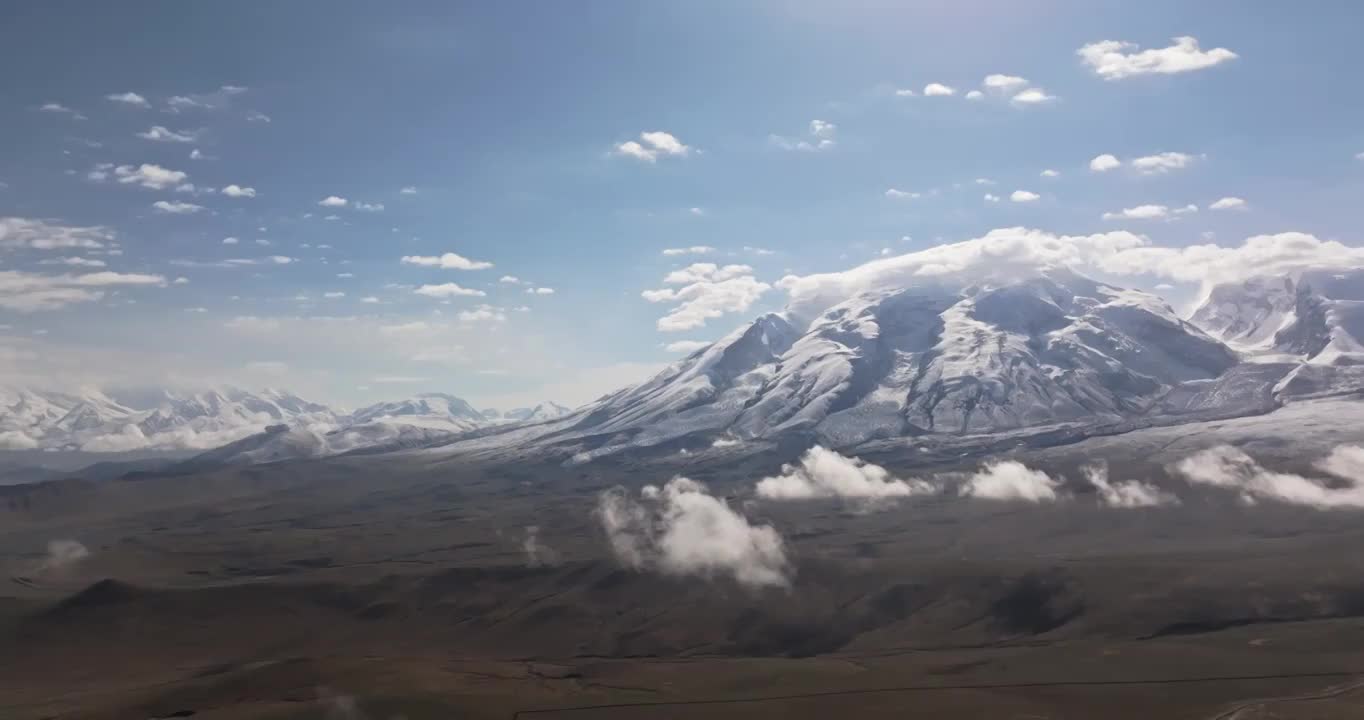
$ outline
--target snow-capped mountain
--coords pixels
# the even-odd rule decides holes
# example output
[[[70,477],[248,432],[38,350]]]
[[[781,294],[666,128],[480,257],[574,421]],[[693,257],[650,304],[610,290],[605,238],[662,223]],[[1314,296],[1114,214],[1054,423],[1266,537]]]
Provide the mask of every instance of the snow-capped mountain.
[[[140,408],[120,402],[97,390],[85,390],[77,393],[22,389],[0,389],[0,449],[46,448],[92,452],[118,452],[147,449],[187,449],[215,447],[259,432],[270,425],[283,423],[309,426],[335,424],[338,418],[329,408],[282,391],[270,390],[257,394],[233,388],[192,393],[164,390],[150,398],[143,396]]]
[[[1205,302],[1191,315],[1191,321],[1253,359],[1302,359],[1314,364],[1333,365],[1354,365],[1364,361],[1364,270],[1317,270],[1302,273],[1297,277],[1282,276],[1253,278],[1244,282],[1219,285],[1213,288]]]
[[[1054,269],[996,281],[936,276],[931,280],[861,291],[804,319],[792,310],[765,315],[671,366],[646,382],[617,392],[558,421],[455,444],[450,449],[486,450],[501,442],[520,446],[541,441],[570,449],[577,440],[587,458],[692,435],[745,439],[775,439],[792,434],[811,436],[828,445],[849,446],[881,438],[927,434],[972,435],[1079,422],[1117,421],[1151,412],[1174,412],[1167,399],[1174,388],[1211,382],[1239,363],[1237,353],[1181,318],[1160,298],[1096,282],[1067,270]],[[1204,399],[1218,394],[1202,387]]]
[[[500,415],[504,422],[525,422],[529,423],[542,422],[559,418],[572,412],[572,408],[567,407],[551,401],[546,401],[531,407],[510,409]]]
[[[462,398],[440,393],[423,393],[404,400],[377,403],[360,409],[351,414],[347,421],[347,425],[362,424],[377,421],[387,421],[446,430],[453,432],[472,430],[487,424],[491,421]]]

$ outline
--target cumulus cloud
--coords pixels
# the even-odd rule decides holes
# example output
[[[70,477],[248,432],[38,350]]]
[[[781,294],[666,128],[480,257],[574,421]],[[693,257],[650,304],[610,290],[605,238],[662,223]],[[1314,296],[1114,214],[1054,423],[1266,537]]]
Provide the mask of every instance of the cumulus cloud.
[[[462,270],[480,270],[494,267],[492,262],[472,260],[451,251],[438,256],[403,256],[400,261],[404,264]]]
[[[548,295],[552,295],[556,292],[554,288],[546,287],[529,287],[524,291],[528,294],[544,296]]]
[[[79,112],[62,104],[54,102],[49,102],[38,107],[38,111],[59,114],[65,114],[70,115],[73,120],[87,120],[86,116]]]
[[[1243,210],[1248,208],[1246,201],[1238,197],[1224,197],[1208,205],[1210,210]]]
[[[38,572],[59,572],[67,569],[90,556],[90,552],[86,546],[78,541],[70,539],[51,540],[47,545],[47,551],[38,568]]]
[[[324,198],[317,203],[319,206],[332,208],[345,207],[350,203],[347,199],[336,195],[331,195]]]
[[[978,90],[971,90],[964,95],[965,99],[970,100],[980,100],[984,98],[984,93]]]
[[[1040,174],[1041,177],[1048,178],[1054,178],[1059,176],[1061,174],[1059,172],[1053,169],[1044,169]]]
[[[1229,489],[1239,493],[1244,502],[1253,503],[1259,500],[1270,500],[1322,509],[1342,507],[1364,507],[1364,448],[1356,446],[1339,446],[1326,458],[1318,462],[1317,468],[1346,482],[1344,486],[1328,485],[1322,481],[1295,474],[1275,472],[1265,468],[1240,449],[1227,445],[1207,449],[1175,464],[1173,469],[1191,482]]]
[[[955,94],[956,90],[949,86],[939,83],[934,82],[926,85],[923,90],[923,95],[927,97],[940,96],[951,96]]]
[[[676,248],[668,248],[663,250],[662,254],[666,256],[675,256],[693,254],[708,254],[716,252],[716,248],[709,246],[699,245]]]
[[[801,317],[808,317],[861,292],[908,287],[933,287],[946,277],[976,281],[1005,281],[1045,268],[1060,268],[1119,276],[1143,276],[1180,282],[1210,284],[1238,281],[1261,275],[1289,274],[1314,269],[1364,267],[1364,248],[1349,246],[1334,240],[1321,240],[1307,233],[1291,232],[1250,237],[1238,246],[1223,246],[1211,243],[1181,247],[1157,246],[1147,237],[1124,230],[1068,237],[1030,228],[1015,227],[994,229],[982,237],[872,261],[846,271],[782,278],[776,285],[790,293],[789,309]]]
[[[1076,51],[1079,58],[1097,75],[1107,80],[1115,80],[1147,74],[1174,74],[1204,69],[1238,58],[1237,54],[1225,48],[1216,48],[1206,51],[1201,50],[1198,39],[1190,36],[1175,37],[1172,46],[1156,49],[1138,50],[1139,46],[1129,42],[1106,40],[1088,44]]]
[[[256,198],[256,190],[251,187],[245,187],[234,184],[230,184],[221,189],[221,193],[229,197],[238,198]]]
[[[619,486],[599,496],[596,514],[614,554],[622,564],[633,569],[654,571],[673,576],[729,577],[752,588],[789,586],[791,570],[782,538],[771,525],[753,525],[724,500],[711,495],[704,485],[679,475],[660,488],[646,485],[637,500]]]
[[[668,132],[660,131],[647,131],[641,133],[639,142],[633,140],[620,143],[615,146],[613,153],[619,155],[636,159],[650,163],[655,163],[661,157],[684,157],[691,153],[693,149]]]
[[[370,203],[368,202],[356,201],[353,206],[356,209],[365,212],[381,212],[385,210],[385,205],[382,203]]]
[[[907,191],[894,188],[889,188],[884,193],[885,197],[893,199],[917,199],[921,197],[921,193],[913,191]]]
[[[1000,200],[999,196],[992,193],[988,193],[983,196],[983,201],[991,203],[998,203]]]
[[[1017,461],[1008,460],[988,464],[968,478],[962,488],[963,493],[974,497],[998,500],[1020,500],[1034,502],[1055,501],[1058,497],[1056,490],[1058,483],[1043,471],[1031,469]]]
[[[1117,213],[1103,213],[1103,220],[1165,220],[1170,217],[1170,208],[1162,205],[1140,205],[1135,207],[1126,207]]]
[[[1114,482],[1109,479],[1108,466],[1104,464],[1097,464],[1084,467],[1082,471],[1087,481],[1096,488],[1099,501],[1104,506],[1114,508],[1136,508],[1178,504],[1177,498],[1148,483],[1137,481]]]
[[[504,322],[508,319],[502,308],[486,304],[481,304],[469,310],[460,311],[457,316],[460,322],[469,323],[485,322],[498,323]]]
[[[194,142],[198,138],[198,133],[194,131],[183,130],[178,132],[170,130],[167,127],[156,125],[143,132],[137,133],[137,136],[147,140],[159,142],[186,143]]]
[[[1017,203],[1027,203],[1034,202],[1040,199],[1040,195],[1026,190],[1015,190],[1010,196],[1010,201]]]
[[[1186,168],[1195,160],[1194,156],[1178,152],[1163,152],[1155,155],[1139,157],[1131,161],[1132,167],[1142,174],[1163,174],[1175,170]]]
[[[831,149],[836,146],[837,126],[833,123],[818,119],[810,121],[805,137],[790,137],[774,134],[769,136],[769,142],[774,146],[784,150],[805,151],[822,151]]]
[[[705,326],[707,320],[720,317],[727,313],[744,312],[772,286],[757,280],[752,274],[752,268],[746,265],[727,265],[722,267],[712,263],[694,263],[686,268],[669,273],[664,279],[665,283],[684,287],[647,290],[641,293],[643,298],[652,303],[672,302],[678,304],[666,315],[657,321],[657,329],[664,332],[685,331]]]
[[[985,77],[982,85],[989,89],[1011,94],[1021,90],[1027,86],[1028,82],[1025,78],[1001,74],[992,74]]]
[[[837,498],[871,500],[903,497],[934,492],[934,487],[915,479],[904,480],[895,478],[883,467],[844,455],[815,445],[804,453],[796,465],[784,464],[779,475],[764,478],[757,483],[755,491],[759,497],[780,500],[823,498]]]
[[[129,91],[130,92],[108,94],[104,97],[109,101],[135,107],[146,108],[150,107],[150,104],[145,97],[137,93]]]
[[[540,539],[540,528],[535,525],[525,526],[521,547],[526,559],[527,566],[534,567],[554,566],[558,564],[558,554]]]
[[[1049,94],[1040,88],[1028,88],[1016,94],[1011,98],[1010,102],[1019,105],[1035,105],[1047,103],[1056,100],[1055,96]]]
[[[1101,154],[1092,159],[1089,164],[1090,170],[1094,172],[1106,172],[1117,168],[1121,166],[1120,162],[1113,154]]]
[[[153,209],[160,213],[171,214],[191,214],[199,212],[205,209],[203,206],[197,204],[179,201],[157,201],[152,204]]]
[[[42,250],[79,248],[86,249],[101,249],[114,238],[113,231],[103,226],[75,226],[39,219],[8,216],[0,218],[0,248],[9,249],[24,248]]]
[[[148,189],[163,190],[177,187],[186,182],[188,178],[188,174],[182,171],[171,170],[155,164],[144,163],[138,166],[123,165],[112,168],[113,174],[120,184],[134,184]],[[109,166],[98,167],[86,177],[96,181],[103,180],[107,175],[104,169]]]
[[[77,275],[45,275],[20,271],[0,271],[0,308],[23,312],[55,310],[75,303],[98,301],[104,297],[104,288],[116,286],[163,286],[167,284],[165,276],[157,275],[103,271]]]
[[[416,294],[429,297],[444,298],[463,296],[481,297],[486,295],[485,291],[469,288],[465,288],[453,282],[439,284],[429,284],[421,286],[412,291]]]
[[[521,284],[523,281],[519,278],[515,276],[509,275],[503,275],[499,280],[500,283],[507,284]]]

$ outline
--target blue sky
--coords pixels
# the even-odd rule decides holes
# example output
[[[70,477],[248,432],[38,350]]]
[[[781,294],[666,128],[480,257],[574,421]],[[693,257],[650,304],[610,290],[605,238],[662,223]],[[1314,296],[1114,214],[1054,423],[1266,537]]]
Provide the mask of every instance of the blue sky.
[[[11,9],[0,31],[0,216],[12,222],[0,245],[1,373],[24,381],[276,385],[347,405],[435,389],[502,406],[547,399],[580,403],[678,357],[668,344],[713,340],[755,314],[784,306],[780,277],[835,271],[1016,225],[1068,236],[1127,230],[1171,248],[1292,231],[1357,246],[1364,213],[1364,91],[1356,48],[1364,10],[1358,3],[1256,4],[1234,2],[850,3],[285,3],[236,5],[48,2]],[[645,292],[689,287],[664,277],[698,262],[718,265],[693,292],[719,316],[659,324],[681,301]],[[1076,52],[1099,41],[1123,41],[1118,68],[1102,71]],[[1187,302],[1197,288],[1145,275],[1127,282]],[[401,261],[446,253],[492,267],[460,270]],[[1162,72],[1144,70],[1137,53],[1167,48]],[[1197,38],[1197,57],[1179,54],[1173,37]],[[1092,159],[1115,155],[1120,167],[1096,173]],[[482,296],[417,290],[449,283]],[[100,247],[50,247],[80,236]],[[1240,198],[1240,208],[1211,209],[1222,198]],[[951,95],[925,95],[933,82],[954,89]],[[729,276],[751,278],[707,296]],[[664,145],[649,144],[645,132],[667,133]],[[667,256],[664,249],[712,248]],[[345,207],[318,205],[334,195]]]

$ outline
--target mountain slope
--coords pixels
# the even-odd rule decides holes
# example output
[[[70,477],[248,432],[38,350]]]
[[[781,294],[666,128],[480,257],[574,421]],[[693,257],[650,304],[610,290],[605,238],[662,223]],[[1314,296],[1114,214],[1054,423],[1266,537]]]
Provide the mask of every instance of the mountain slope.
[[[493,451],[499,443],[575,449],[580,460],[693,435],[757,440],[808,437],[833,446],[849,446],[880,438],[928,434],[975,435],[1068,423],[1114,421],[1154,413],[1181,412],[1185,403],[1201,403],[1200,410],[1224,394],[1253,398],[1253,389],[1220,394],[1213,386],[1187,391],[1178,402],[1160,404],[1175,388],[1211,382],[1239,363],[1235,352],[1181,318],[1160,298],[1103,284],[1063,269],[1023,273],[997,281],[936,276],[930,281],[862,291],[802,321],[793,311],[766,315],[673,365],[647,381],[608,396],[562,420],[500,438],[492,436],[450,446],[449,450]],[[1238,379],[1239,384],[1273,384],[1277,377]]]
[[[1214,286],[1206,301],[1191,315],[1191,321],[1253,359],[1280,355],[1280,359],[1297,358],[1314,364],[1351,365],[1364,362],[1364,270],[1315,270],[1301,273],[1298,277],[1277,276],[1253,278],[1243,282]]]

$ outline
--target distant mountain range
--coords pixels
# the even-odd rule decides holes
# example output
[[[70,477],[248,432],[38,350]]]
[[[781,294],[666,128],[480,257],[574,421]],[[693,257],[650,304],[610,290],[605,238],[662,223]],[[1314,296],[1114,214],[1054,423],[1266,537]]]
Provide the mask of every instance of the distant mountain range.
[[[1306,272],[1293,277],[1264,277],[1215,287],[1187,321],[1157,296],[1102,283],[1065,269],[1013,270],[1001,277],[937,273],[836,296],[811,312],[794,308],[761,316],[646,380],[575,410],[550,402],[505,411],[478,409],[454,395],[428,393],[343,413],[285,392],[226,389],[190,394],[164,392],[136,407],[101,393],[45,393],[26,389],[0,390],[0,446],[11,449],[56,448],[89,452],[160,448],[213,448],[186,465],[245,464],[345,453],[432,448],[431,452],[485,458],[539,456],[579,462],[627,451],[698,449],[730,452],[734,446],[792,442],[848,448],[879,442],[986,444],[1049,433],[1119,432],[1136,427],[1266,412],[1293,399],[1364,391],[1364,271]]]
[[[429,392],[402,400],[378,403],[346,413],[281,390],[268,389],[255,393],[232,387],[196,392],[161,391],[130,394],[127,400],[96,390],[57,392],[31,388],[0,388],[0,449],[19,450],[44,449],[97,453],[218,448],[281,426],[289,429],[289,436],[295,448],[314,448],[312,454],[322,455],[403,439],[429,441],[503,423],[545,421],[569,412],[568,408],[548,402],[532,408],[507,411],[479,411],[459,397]]]
[[[769,443],[791,438],[845,448],[902,437],[920,442],[987,443],[1067,428],[1084,433],[1263,412],[1295,398],[1364,390],[1364,271],[1308,272],[1294,278],[1260,278],[1215,288],[1187,322],[1159,297],[1098,282],[1062,268],[990,278],[939,273],[898,285],[857,292],[806,318],[791,310],[765,315],[679,361],[643,383],[619,391],[559,419],[533,426],[502,428],[443,446],[439,451],[480,457],[545,452],[578,462],[625,451],[657,447],[726,448],[743,443]]]

